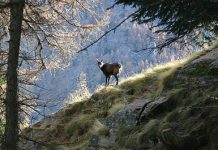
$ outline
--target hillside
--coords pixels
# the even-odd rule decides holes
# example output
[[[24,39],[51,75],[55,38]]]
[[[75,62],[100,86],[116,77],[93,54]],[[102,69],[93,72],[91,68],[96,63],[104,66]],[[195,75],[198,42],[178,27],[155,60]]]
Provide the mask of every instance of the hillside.
[[[45,110],[46,115],[58,111],[62,107],[64,103],[71,95],[76,96],[76,91],[81,89],[80,81],[81,83],[80,76],[85,73],[87,88],[91,94],[95,91],[99,84],[104,84],[105,80],[104,76],[100,73],[97,65],[96,58],[103,58],[105,62],[120,62],[123,66],[123,72],[120,77],[128,77],[140,72],[157,64],[179,59],[187,56],[191,52],[187,50],[192,49],[191,53],[195,50],[195,46],[191,47],[186,47],[182,44],[171,45],[171,48],[165,48],[160,56],[157,51],[136,53],[134,52],[148,47],[152,47],[166,37],[163,35],[156,34],[151,31],[148,26],[140,25],[136,22],[130,22],[130,19],[114,31],[110,33],[92,47],[86,52],[79,53],[73,56],[69,62],[70,66],[63,69],[62,67],[54,70],[46,69],[42,71],[38,77],[37,85],[43,88],[34,87],[33,91],[39,94],[41,99],[50,101],[52,98],[53,103],[48,105],[48,109]],[[97,14],[103,11],[110,14],[108,25],[102,28],[97,37],[101,36],[106,31],[114,27],[122,20],[132,12],[136,10],[131,7],[116,6],[116,9],[111,9],[108,13],[106,9],[114,4],[114,1],[96,0],[100,2],[100,4],[96,6],[95,10]],[[84,20],[91,22],[90,18],[84,16]],[[34,114],[34,118],[40,117]],[[184,51],[177,51],[182,48]],[[58,103],[57,107],[53,106]],[[85,43],[84,48],[87,43]]]
[[[180,150],[188,149],[193,150],[197,149],[204,150],[214,150],[218,149],[218,59],[218,47],[195,54],[186,60],[183,60],[170,63],[150,69],[143,73],[136,75],[125,80],[118,86],[111,86],[100,89],[88,99],[69,105],[53,115],[23,130],[22,135],[26,140],[21,140],[20,145],[23,149],[32,150],[45,150],[47,149],[58,150],[87,149],[85,150],[121,149],[146,150],[144,149],[167,150]]]

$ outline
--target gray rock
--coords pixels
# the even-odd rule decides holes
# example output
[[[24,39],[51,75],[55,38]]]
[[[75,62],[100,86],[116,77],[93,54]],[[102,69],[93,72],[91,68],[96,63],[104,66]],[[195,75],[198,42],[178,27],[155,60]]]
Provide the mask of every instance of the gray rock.
[[[98,145],[99,137],[96,135],[92,135],[90,139],[90,145],[93,147],[97,147]]]
[[[101,147],[108,148],[112,147],[115,143],[116,136],[116,132],[113,128],[112,130],[111,128],[109,136],[101,136],[99,137],[99,141],[98,145]]]
[[[124,125],[134,125],[136,124],[138,115],[145,103],[149,102],[151,100],[145,99],[136,99],[135,101],[125,106],[124,108],[117,111],[111,115],[106,118],[105,124],[110,128],[115,128]]]

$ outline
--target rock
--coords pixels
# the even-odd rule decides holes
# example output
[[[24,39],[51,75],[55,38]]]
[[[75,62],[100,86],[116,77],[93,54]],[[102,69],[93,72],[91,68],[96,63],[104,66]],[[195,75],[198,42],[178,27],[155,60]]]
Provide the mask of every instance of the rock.
[[[116,135],[116,131],[113,129],[111,129],[110,132],[110,136],[101,136],[99,137],[99,141],[98,145],[101,147],[108,148],[112,147],[115,143]]]
[[[157,97],[155,100],[147,104],[145,108],[143,109],[145,110],[141,110],[142,112],[141,111],[138,117],[137,115],[138,119],[138,123],[142,121],[147,119],[147,118],[152,116],[153,115],[158,115],[163,111],[165,111],[165,105],[168,105],[168,99],[165,97]]]
[[[128,109],[123,109],[119,110],[114,113],[106,118],[105,121],[106,126],[108,126],[110,128],[114,128],[124,125],[131,125],[136,123],[136,116],[137,116],[132,110]]]
[[[99,137],[96,135],[92,135],[90,139],[90,143],[89,147],[98,147],[98,145]]]
[[[116,137],[116,131],[113,129],[110,130],[110,135],[108,136],[92,135],[90,139],[89,146],[85,149],[90,150],[94,150],[100,148],[98,147],[107,148],[112,148],[110,147],[114,146]]]
[[[143,118],[148,116],[151,114],[156,114],[161,113],[162,109],[165,105],[168,105],[167,98],[165,97],[159,97],[155,99],[155,100],[151,102],[150,100],[146,99],[142,99],[136,100],[132,103],[127,105],[124,109],[121,109],[117,111],[111,115],[106,118],[105,124],[110,128],[115,128],[124,125],[134,125],[138,122],[138,118]],[[143,106],[147,103],[149,103],[144,109],[144,110],[142,110]],[[140,113],[141,111],[143,111],[141,115]],[[140,114],[140,116],[138,115]]]
[[[218,48],[216,48],[208,52],[204,55],[199,58],[196,59],[184,66],[184,68],[183,72],[188,73],[190,75],[195,75],[199,76],[204,75],[216,75],[214,76],[218,75]]]
[[[136,112],[140,111],[142,107],[143,107],[145,103],[149,102],[151,100],[145,99],[138,99],[133,102],[125,106],[125,109],[128,109],[134,112]]]
[[[203,56],[199,57],[201,58],[196,59],[189,64],[190,65],[191,65],[201,62],[210,62],[214,63],[214,67],[218,68],[218,48],[216,48],[207,53]]]
[[[146,103],[150,101],[151,100],[145,99],[136,99],[135,101],[127,105],[122,109],[117,110],[116,112],[106,118],[105,123],[109,128],[115,128],[124,125],[134,125],[136,124],[138,115],[140,111],[144,105]]]
[[[18,144],[21,146],[23,147],[21,148],[24,148],[26,150],[37,150],[38,149],[38,145],[31,141],[28,141],[22,140],[22,142]],[[24,145],[25,145],[25,146],[24,147]]]

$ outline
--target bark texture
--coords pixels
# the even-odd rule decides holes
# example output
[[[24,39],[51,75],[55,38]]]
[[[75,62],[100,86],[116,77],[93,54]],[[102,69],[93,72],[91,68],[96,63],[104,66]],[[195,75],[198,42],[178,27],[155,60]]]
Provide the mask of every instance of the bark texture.
[[[6,122],[4,140],[2,145],[2,149],[5,150],[17,150],[18,136],[18,116],[19,112],[18,95],[18,74],[17,76],[18,63],[20,44],[21,37],[22,23],[23,18],[24,0],[10,0],[10,26],[9,30],[10,34],[9,49],[8,60],[7,75],[7,79],[6,100]]]

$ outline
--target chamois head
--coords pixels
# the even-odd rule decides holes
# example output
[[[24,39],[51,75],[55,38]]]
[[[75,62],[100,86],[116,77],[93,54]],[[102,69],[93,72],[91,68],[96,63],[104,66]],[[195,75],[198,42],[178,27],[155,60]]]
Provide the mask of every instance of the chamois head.
[[[103,64],[103,59],[99,60],[100,59],[96,59],[99,67],[100,69],[102,67],[104,63]]]
[[[97,61],[99,67],[105,76],[106,78],[106,82],[105,86],[109,85],[109,81],[112,74],[114,77],[115,77],[117,82],[116,81],[116,85],[118,85],[118,78],[121,71],[121,64],[117,63],[113,63],[111,64],[107,63],[103,63],[103,59],[99,60],[98,58]]]

